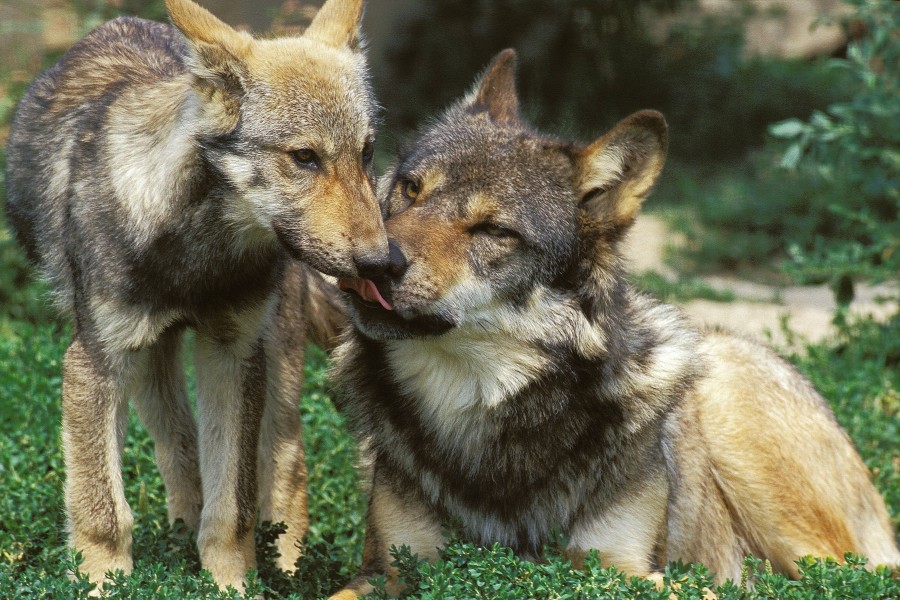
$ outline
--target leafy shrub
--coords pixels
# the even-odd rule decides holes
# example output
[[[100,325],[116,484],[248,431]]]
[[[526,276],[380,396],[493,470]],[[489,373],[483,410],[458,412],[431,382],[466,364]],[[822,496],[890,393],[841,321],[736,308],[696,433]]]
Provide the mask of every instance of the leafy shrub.
[[[384,63],[373,64],[378,95],[387,108],[386,121],[389,136],[406,134],[469,88],[475,75],[501,48],[513,46],[520,53],[519,85],[527,113],[537,125],[549,131],[564,131],[590,139],[632,111],[645,108],[661,109],[671,125],[671,154],[685,160],[702,161],[742,155],[748,146],[763,144],[768,123],[791,116],[804,116],[840,97],[842,74],[812,66],[803,61],[760,58],[744,60],[742,16],[720,17],[672,29],[662,42],[648,38],[642,10],[649,7],[664,12],[688,3],[676,0],[645,0],[641,2],[580,0],[562,3],[551,0],[506,0],[495,2],[460,3],[453,0],[436,0],[418,8],[398,24]]]
[[[815,111],[808,121],[793,119],[780,122],[769,128],[773,136],[792,140],[783,156],[782,164],[786,169],[798,170],[815,183],[834,189],[825,199],[832,230],[813,236],[797,237],[790,247],[792,272],[803,278],[831,279],[839,301],[845,303],[852,299],[852,276],[878,281],[895,277],[900,273],[900,100],[900,3],[889,0],[849,0],[858,7],[852,21],[858,26],[862,23],[867,33],[848,47],[847,58],[829,61],[832,68],[847,71],[855,81],[856,93],[848,100],[831,104],[826,111]]]
[[[890,599],[900,592],[900,584],[890,569],[883,567],[868,571],[865,559],[851,554],[844,555],[845,565],[838,564],[834,559],[801,558],[798,562],[801,572],[801,580],[791,580],[773,573],[768,563],[751,557],[745,559],[741,581],[716,586],[712,584],[713,575],[701,564],[672,563],[666,567],[664,578],[666,589],[658,589],[648,580],[626,575],[601,563],[595,550],[589,553],[583,569],[575,569],[557,553],[550,552],[545,562],[535,563],[517,558],[510,549],[496,545],[486,548],[454,540],[441,554],[440,560],[434,563],[425,562],[410,554],[408,547],[392,548],[393,565],[399,569],[401,580],[408,585],[402,597],[424,600],[460,598],[485,599],[566,599],[667,600],[672,597],[699,600],[710,597],[707,592],[711,590],[722,600],[750,600],[770,598],[789,598],[797,600],[811,600],[827,597],[853,599],[859,598]],[[389,598],[384,589],[384,581],[381,577],[373,580],[376,598]]]
[[[668,166],[648,207],[665,204],[668,220],[676,229],[683,232],[687,243],[674,257],[675,264],[683,270],[696,272],[741,269],[746,276],[753,267],[781,262],[787,257],[790,244],[798,241],[838,235],[839,224],[828,207],[842,198],[842,193],[835,187],[800,172],[788,172],[777,168],[780,150],[770,147],[750,152],[739,162],[722,162],[700,165],[678,161]]]

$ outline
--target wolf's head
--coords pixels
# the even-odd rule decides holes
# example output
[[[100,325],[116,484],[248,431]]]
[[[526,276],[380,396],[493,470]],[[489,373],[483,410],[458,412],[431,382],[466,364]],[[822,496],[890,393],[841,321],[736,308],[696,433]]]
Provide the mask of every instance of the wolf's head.
[[[353,321],[364,334],[380,340],[444,334],[453,329],[504,330],[517,336],[519,327],[532,327],[537,338],[545,326],[571,330],[576,324],[558,323],[533,324],[543,318],[558,320],[560,311],[540,309],[566,303],[592,322],[606,296],[622,291],[617,244],[631,224],[662,168],[667,146],[667,126],[661,114],[650,111],[637,112],[586,147],[536,134],[520,119],[514,82],[515,54],[509,49],[498,55],[470,93],[409,145],[394,168],[380,183],[379,190],[390,246],[390,263],[385,275],[372,280],[354,279],[340,280],[341,288],[351,292]]]
[[[227,181],[229,205],[223,209],[235,226],[244,229],[248,241],[278,239],[292,255],[329,274],[350,276],[378,272],[387,261],[387,243],[375,195],[372,166],[375,102],[371,91],[359,31],[363,0],[328,0],[302,36],[259,40],[230,27],[190,0],[165,0],[172,22],[186,36],[190,49],[188,61],[197,102],[198,136],[209,164]]]

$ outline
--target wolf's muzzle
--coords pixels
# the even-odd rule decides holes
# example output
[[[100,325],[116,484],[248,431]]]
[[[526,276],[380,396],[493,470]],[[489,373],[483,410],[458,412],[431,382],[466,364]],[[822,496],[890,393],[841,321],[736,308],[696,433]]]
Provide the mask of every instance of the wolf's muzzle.
[[[388,238],[388,244],[389,252],[387,268],[385,270],[385,275],[395,279],[400,279],[405,273],[408,267],[407,258],[394,239]]]

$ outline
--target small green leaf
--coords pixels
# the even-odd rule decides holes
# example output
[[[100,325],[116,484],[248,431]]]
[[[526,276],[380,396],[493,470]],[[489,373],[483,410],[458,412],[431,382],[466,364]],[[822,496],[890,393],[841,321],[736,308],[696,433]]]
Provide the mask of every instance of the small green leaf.
[[[803,149],[800,143],[793,143],[788,149],[783,156],[780,163],[781,167],[790,170],[792,170],[796,168],[802,156]]]
[[[769,132],[772,136],[780,138],[793,138],[804,132],[807,126],[803,122],[796,118],[792,118],[769,125]]]

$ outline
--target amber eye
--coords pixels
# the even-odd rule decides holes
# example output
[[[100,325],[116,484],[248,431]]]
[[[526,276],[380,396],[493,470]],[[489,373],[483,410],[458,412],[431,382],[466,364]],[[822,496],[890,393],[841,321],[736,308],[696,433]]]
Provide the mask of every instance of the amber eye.
[[[403,180],[401,184],[401,191],[404,197],[410,200],[415,200],[419,196],[420,192],[420,187],[418,183],[414,181],[410,180]]]
[[[302,167],[310,169],[318,169],[320,164],[318,156],[314,150],[307,148],[292,151],[291,154],[297,164]]]

